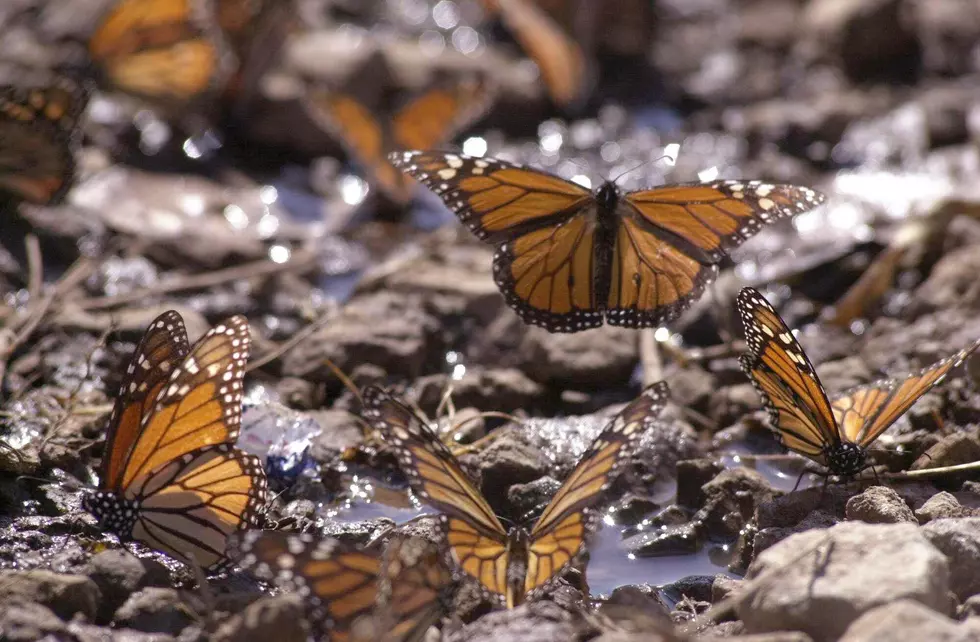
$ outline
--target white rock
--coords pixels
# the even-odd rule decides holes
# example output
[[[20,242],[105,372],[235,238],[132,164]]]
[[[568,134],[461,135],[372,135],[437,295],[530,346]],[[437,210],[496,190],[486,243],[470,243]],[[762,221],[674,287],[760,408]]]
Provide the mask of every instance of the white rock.
[[[980,628],[972,623],[961,623],[946,617],[912,600],[903,600],[870,610],[855,621],[838,642],[976,642],[980,637]]]
[[[752,579],[766,573],[768,578],[738,602],[737,611],[748,633],[794,630],[806,632],[816,642],[835,642],[850,624],[864,613],[881,605],[904,599],[914,600],[942,613],[950,613],[953,606],[948,595],[950,571],[946,557],[928,541],[918,527],[911,524],[872,525],[854,522],[797,534],[779,542],[759,555],[750,568],[747,578]]]

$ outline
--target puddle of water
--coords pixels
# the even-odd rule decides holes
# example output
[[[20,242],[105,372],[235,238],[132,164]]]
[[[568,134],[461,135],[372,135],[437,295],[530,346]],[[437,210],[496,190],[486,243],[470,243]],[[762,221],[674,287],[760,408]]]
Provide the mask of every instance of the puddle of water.
[[[622,527],[614,525],[601,528],[590,549],[590,559],[586,575],[592,596],[608,596],[615,588],[627,585],[646,584],[662,586],[692,575],[713,575],[721,573],[734,577],[739,577],[726,569],[731,557],[731,546],[707,543],[698,552],[687,555],[648,557],[637,557],[630,554],[622,547]]]
[[[806,461],[799,457],[789,456],[784,459],[779,457],[771,459],[766,459],[754,452],[744,444],[734,443],[728,445],[726,454],[720,456],[719,461],[727,468],[736,468],[743,467],[752,469],[764,476],[774,489],[785,492],[792,491]],[[802,490],[823,483],[822,479],[812,474],[805,474],[795,489]]]

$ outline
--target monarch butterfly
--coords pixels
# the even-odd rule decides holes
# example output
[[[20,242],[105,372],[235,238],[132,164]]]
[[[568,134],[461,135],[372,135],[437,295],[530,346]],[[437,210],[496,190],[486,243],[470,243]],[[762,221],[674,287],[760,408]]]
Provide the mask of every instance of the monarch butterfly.
[[[232,537],[232,546],[239,565],[263,579],[279,581],[295,589],[312,604],[315,618],[326,623],[330,640],[413,642],[420,640],[431,625],[435,624],[443,612],[454,580],[434,544],[421,539],[397,536],[391,539],[383,553],[330,538],[319,539],[309,535],[288,535],[283,533],[254,531]]]
[[[116,0],[89,40],[88,49],[91,59],[100,66],[109,84],[123,91],[168,106],[182,107],[210,93],[225,77],[229,60],[209,5],[202,0]]]
[[[78,121],[87,104],[90,92],[87,87],[67,77],[55,77],[47,85],[25,87],[0,86],[0,188],[23,200],[40,205],[60,202],[71,185],[75,170],[74,154],[79,138]]]
[[[903,378],[882,380],[847,390],[830,401],[813,367],[799,343],[767,300],[756,290],[746,287],[738,294],[737,305],[744,326],[749,352],[740,358],[742,368],[750,378],[763,399],[772,425],[782,444],[827,468],[831,474],[846,478],[853,477],[868,467],[867,448],[926,392],[941,381],[949,371],[960,364],[980,345],[980,341],[917,372]]]
[[[365,416],[395,450],[401,466],[415,492],[443,513],[443,527],[450,551],[457,565],[497,601],[503,598],[509,608],[540,593],[577,557],[599,525],[600,513],[596,508],[624,464],[630,457],[637,441],[652,424],[666,403],[669,392],[666,382],[658,382],[647,389],[612,420],[592,443],[557,493],[530,530],[520,527],[506,530],[486,500],[462,470],[450,451],[413,411],[379,388],[369,387],[363,392]]]
[[[490,11],[499,13],[503,23],[527,54],[537,65],[549,95],[556,105],[567,106],[582,98],[588,85],[586,57],[579,43],[574,40],[542,9],[531,2],[523,0],[483,0]],[[432,146],[413,146],[424,149]]]
[[[444,82],[437,83],[398,108],[375,111],[362,100],[349,93],[312,89],[305,103],[307,110],[318,123],[341,142],[350,156],[368,172],[370,182],[394,203],[403,204],[411,200],[416,184],[398,171],[388,162],[388,154],[396,149],[408,147],[430,147],[442,144],[484,114],[492,99],[492,93],[486,83],[479,81]],[[364,70],[385,65],[382,54],[378,54],[367,62],[358,76],[376,75]]]
[[[105,453],[99,468],[99,490],[85,495],[82,506],[96,517],[101,526],[117,534],[123,540],[133,539],[180,560],[215,571],[227,564],[227,537],[234,531],[256,525],[267,494],[266,479],[259,459],[235,449],[241,414],[242,382],[249,345],[249,328],[245,318],[237,315],[215,326],[189,350],[183,322],[178,312],[170,311],[159,316],[148,328],[128,367],[108,425]]]
[[[594,192],[555,176],[497,160],[452,153],[411,151],[390,155],[392,163],[433,190],[477,237],[497,247],[493,260],[493,275],[508,304],[528,323],[556,332],[575,332],[608,323],[628,327],[660,326],[674,319],[714,278],[725,253],[756,233],[764,224],[814,208],[825,200],[822,194],[805,187],[736,180],[669,185],[647,190],[621,193],[613,182],[605,182]]]

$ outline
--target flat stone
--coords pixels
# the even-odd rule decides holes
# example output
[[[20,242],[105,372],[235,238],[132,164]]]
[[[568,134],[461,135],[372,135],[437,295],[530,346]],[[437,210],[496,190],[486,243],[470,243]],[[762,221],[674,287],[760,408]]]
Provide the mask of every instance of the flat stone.
[[[960,623],[930,609],[917,601],[905,599],[870,610],[852,623],[838,642],[974,642],[980,638],[980,629],[970,624]]]
[[[189,607],[185,604],[176,590],[167,588],[150,587],[132,595],[117,611],[114,619],[116,624],[144,632],[177,635],[195,619]]]
[[[305,618],[305,608],[302,598],[296,594],[284,594],[278,596],[260,599],[246,607],[242,613],[234,615],[221,625],[213,638],[214,642],[263,642],[274,639],[278,642],[304,642],[309,638],[310,628]]]
[[[930,543],[918,527],[910,524],[876,525],[854,522],[792,535],[762,552],[752,564],[746,577],[752,579],[771,571],[764,582],[737,605],[736,610],[748,633],[763,633],[784,630],[804,631],[816,642],[835,642],[853,621],[869,610],[902,599],[911,599],[943,613],[949,613],[952,606],[947,595],[950,585],[950,564],[940,551]]]
[[[975,516],[979,511],[963,506],[952,493],[942,491],[929,499],[914,512],[919,524],[924,524],[937,519]]]
[[[934,520],[922,527],[922,531],[927,539],[948,558],[950,570],[950,589],[962,600],[980,593],[980,517],[955,519],[947,518]]]
[[[27,602],[33,602],[46,606],[63,620],[69,620],[78,613],[89,619],[93,619],[96,615],[101,598],[100,590],[92,580],[84,576],[60,574],[45,570],[34,570],[30,571],[0,571],[0,604],[19,598]]]

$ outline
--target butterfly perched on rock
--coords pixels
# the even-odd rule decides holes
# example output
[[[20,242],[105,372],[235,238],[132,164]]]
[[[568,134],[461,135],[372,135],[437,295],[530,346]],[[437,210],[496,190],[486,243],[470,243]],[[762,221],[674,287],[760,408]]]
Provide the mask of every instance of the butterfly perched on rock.
[[[151,323],[129,363],[107,427],[106,445],[99,470],[99,489],[84,494],[83,507],[95,516],[101,526],[125,540],[134,540],[184,562],[216,572],[227,565],[228,536],[237,531],[257,526],[268,499],[266,478],[260,460],[235,448],[240,427],[243,380],[250,342],[248,322],[238,315],[215,325],[190,349],[180,314],[169,310]]]
[[[961,364],[980,345],[979,341],[917,372],[905,376],[857,386],[830,399],[803,349],[773,307],[758,291],[748,287],[742,289],[737,298],[737,307],[743,323],[749,352],[741,357],[741,365],[764,400],[770,423],[783,445],[825,467],[831,474],[846,478],[855,476],[869,466],[866,449],[924,394],[943,380],[949,371]]]
[[[71,186],[75,173],[75,153],[80,139],[79,120],[88,103],[90,90],[88,86],[67,76],[54,76],[35,83],[0,86],[0,190],[20,200],[39,205],[57,204],[61,201]]]
[[[666,382],[658,382],[648,388],[622,411],[600,432],[531,528],[517,527],[508,530],[502,524],[482,494],[464,472],[450,451],[415,412],[380,388],[370,387],[363,392],[364,416],[396,452],[400,465],[414,492],[442,513],[445,538],[453,558],[460,569],[475,580],[491,598],[512,607],[541,593],[582,553],[601,522],[600,506],[607,498],[607,491],[626,463],[630,461],[638,441],[652,426],[668,400],[669,391]]]
[[[695,300],[715,277],[719,261],[768,223],[810,210],[825,201],[823,195],[807,187],[737,180],[666,185],[646,190],[623,192],[612,182],[605,182],[593,192],[575,183],[544,172],[498,160],[445,152],[408,151],[391,154],[391,162],[434,192],[478,238],[496,246],[493,262],[493,277],[508,303],[525,322],[556,332],[575,332],[608,324],[637,328],[661,326],[670,322]]]

